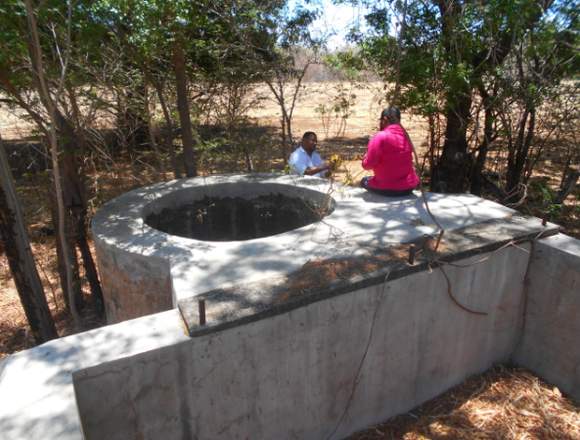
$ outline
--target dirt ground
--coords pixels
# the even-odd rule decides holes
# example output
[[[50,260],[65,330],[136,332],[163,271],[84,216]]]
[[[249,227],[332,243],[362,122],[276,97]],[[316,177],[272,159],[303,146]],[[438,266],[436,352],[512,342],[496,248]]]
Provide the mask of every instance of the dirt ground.
[[[561,404],[568,412],[565,420],[576,422],[576,432],[570,427],[568,432],[574,432],[577,437],[557,437],[557,429],[567,426],[564,422],[550,422],[551,431],[525,432],[524,428],[509,428],[507,423],[502,429],[512,429],[507,437],[498,437],[484,422],[471,423],[484,417],[507,419],[507,413],[518,427],[540,417],[549,418],[544,409],[531,404],[504,414],[508,403],[499,394],[514,387],[509,383],[529,384],[538,395],[536,402],[554,402],[558,394],[548,385],[535,386],[540,382],[527,373],[511,372],[482,377],[464,385],[465,389],[452,391],[441,398],[455,403],[442,412],[439,404],[426,408],[424,412],[402,416],[394,421],[353,437],[354,439],[397,438],[413,439],[434,438],[580,438],[578,408],[573,408],[563,399]],[[322,156],[327,158],[336,153],[343,161],[335,177],[339,181],[354,185],[367,173],[360,167],[360,159],[364,153],[369,137],[377,130],[379,113],[384,104],[380,98],[383,94],[381,83],[371,83],[348,90],[357,96],[343,133],[337,137],[340,120],[323,121],[317,107],[322,103],[329,103],[339,84],[335,83],[308,83],[296,105],[293,128],[295,136],[311,130],[317,132],[319,141],[318,149]],[[90,304],[84,312],[84,322],[81,328],[74,328],[65,308],[57,276],[53,236],[50,232],[50,209],[46,202],[50,185],[47,173],[30,173],[18,179],[18,192],[22,199],[32,243],[32,247],[51,310],[61,336],[102,325],[101,321],[95,317]],[[89,168],[88,180],[91,191],[90,207],[93,212],[104,202],[133,188],[164,179],[170,179],[169,175],[153,171],[146,154],[136,160],[119,160],[103,169]],[[0,255],[0,357],[34,346],[4,254]],[[0,109],[0,135],[6,140],[22,139],[34,135],[34,127],[22,118],[22,113]],[[569,234],[580,237],[580,195],[577,190],[566,201],[557,213],[557,219]],[[427,145],[427,121],[410,114],[403,114],[403,122],[421,156]],[[253,108],[250,115],[260,126],[278,128],[279,110],[273,101],[263,101],[261,105]],[[557,157],[551,156],[540,165],[538,175],[531,180],[555,188],[559,179]],[[520,208],[524,212],[540,216],[545,215],[545,202],[537,192],[530,195],[530,202]],[[472,429],[456,435],[446,428],[450,418],[456,422],[468,420]],[[524,385],[520,394],[510,396],[523,402],[530,391]],[[485,406],[478,406],[479,399],[488,391],[492,393]],[[257,90],[257,94],[266,94],[268,90],[264,87]],[[284,165],[280,162],[271,168],[280,169]],[[460,408],[462,412],[460,418],[456,417]],[[463,396],[457,401],[457,393]]]

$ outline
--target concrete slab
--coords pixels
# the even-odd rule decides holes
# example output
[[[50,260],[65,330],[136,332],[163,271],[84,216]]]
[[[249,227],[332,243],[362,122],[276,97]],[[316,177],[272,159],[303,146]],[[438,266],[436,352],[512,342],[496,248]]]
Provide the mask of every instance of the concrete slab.
[[[250,281],[286,275],[312,259],[321,259],[365,253],[367,247],[381,247],[410,242],[426,234],[436,234],[437,227],[425,209],[420,193],[400,198],[385,198],[357,188],[346,187],[323,179],[272,174],[254,174],[187,179],[162,183],[130,192],[106,204],[93,219],[92,228],[103,285],[109,323],[175,307],[178,300],[221,287],[238,284],[239,280]],[[320,222],[274,236],[235,242],[208,242],[175,236],[150,228],[144,220],[148,214],[207,196],[231,197],[251,197],[271,193],[282,193],[296,197],[333,199],[334,211]],[[494,219],[509,219],[515,211],[498,204],[467,194],[450,195],[426,194],[431,210],[445,229],[453,230]]]
[[[544,238],[558,233],[558,227],[554,225],[543,226],[536,217],[513,216],[505,220],[492,220],[447,232],[442,239],[436,256],[421,239],[411,244],[417,249],[413,264],[408,263],[410,245],[392,246],[388,248],[375,248],[372,252],[343,258],[337,257],[327,260],[321,260],[315,271],[299,270],[287,275],[254,282],[240,282],[232,287],[218,289],[192,297],[179,300],[178,306],[190,336],[198,336],[245,324],[279,314],[345,293],[377,285],[429,269],[429,270],[476,255],[494,251],[513,244]],[[356,276],[347,278],[324,279],[324,264],[336,264],[366,267],[371,269],[357,269]],[[199,300],[203,301],[204,324],[200,325]],[[299,283],[300,288],[292,287],[302,277],[309,277],[309,284]]]
[[[447,273],[460,300],[467,306],[490,313],[485,317],[471,316],[453,305],[447,296],[445,283],[438,271],[426,270],[387,282],[388,290],[373,285],[339,295],[242,326],[204,336],[200,345],[185,335],[180,316],[176,310],[137,319],[54,341],[10,357],[0,364],[0,430],[3,440],[21,440],[33,438],[76,440],[83,438],[114,439],[117,432],[128,436],[119,438],[159,438],[158,427],[163,427],[164,438],[200,431],[200,438],[234,438],[236,432],[265,432],[266,438],[274,427],[265,420],[285,419],[286,412],[310,402],[319,393],[332,393],[333,408],[311,412],[308,424],[292,420],[293,427],[280,426],[301,438],[316,438],[322,431],[330,432],[339,418],[356,363],[344,359],[337,363],[337,377],[330,367],[338,355],[356,354],[366,339],[370,315],[381,295],[388,291],[390,300],[380,309],[389,316],[378,316],[380,340],[386,337],[408,348],[410,352],[381,347],[368,368],[381,374],[382,380],[369,379],[361,389],[365,402],[374,402],[372,408],[357,409],[348,415],[337,431],[336,438],[358,428],[405,410],[462,380],[465,375],[485,370],[491,362],[507,360],[519,333],[522,305],[520,293],[528,255],[526,245],[493,251],[493,258],[485,258],[489,254],[474,255],[462,261],[468,268],[450,267]],[[73,374],[79,381],[81,411],[87,411],[84,438],[72,386]],[[127,433],[125,422],[145,423],[148,435]],[[237,414],[252,404],[263,416]],[[306,381],[304,373],[316,367],[317,374]],[[388,393],[368,400],[373,390]],[[421,381],[411,365],[421,365]],[[390,382],[384,383],[383,371],[390,371]],[[264,358],[268,367],[261,368],[256,360]],[[229,401],[233,406],[223,412],[218,410]],[[243,375],[238,373],[243,365],[251,369]],[[189,418],[193,414],[195,420],[205,420],[202,427]],[[289,372],[301,374],[287,380]],[[167,430],[166,422],[176,424]],[[444,359],[452,363],[443,368]],[[202,411],[203,416],[188,411]],[[400,353],[393,359],[389,353]]]
[[[431,271],[421,259],[411,271],[395,274],[386,283],[370,273],[349,281],[348,286],[331,285],[323,298],[227,329],[189,338],[179,312],[175,309],[60,339],[9,357],[0,364],[0,437],[4,440],[44,439],[55,440],[105,439],[242,438],[338,438],[360,428],[406,410],[496,362],[508,360],[522,331],[523,281],[529,257],[529,245],[501,246],[514,238],[535,238],[555,231],[553,225],[543,229],[538,219],[520,217],[505,207],[467,195],[445,196],[433,194],[431,208],[450,232],[445,237],[450,259],[458,263],[446,270],[459,302],[489,315],[475,317],[456,306],[449,298],[447,280],[438,269]],[[96,217],[94,228],[97,251],[111,269],[101,273],[118,295],[131,288],[128,304],[145,298],[157,307],[172,307],[178,300],[224,284],[219,271],[228,272],[229,283],[253,282],[265,276],[285,276],[311,259],[354,257],[379,248],[395,247],[436,231],[417,195],[402,199],[384,199],[357,189],[328,188],[328,182],[287,176],[217,176],[209,179],[176,181],[134,191],[108,204]],[[191,195],[190,188],[236,194],[242,183],[256,185],[255,191],[271,191],[271,185],[282,185],[303,193],[331,194],[336,203],[335,211],[322,222],[265,240],[250,240],[238,249],[235,243],[210,243],[170,236],[144,225],[147,210],[160,208],[159,200],[178,202]],[[354,402],[342,418],[354,381],[359,380]],[[111,298],[111,310],[123,311],[122,298]],[[357,371],[366,346],[370,350],[359,377]],[[477,253],[452,256],[468,248]],[[146,298],[160,291],[165,298]],[[139,314],[148,310],[135,307]]]
[[[134,355],[187,340],[176,309],[171,311],[145,317],[138,320],[129,321],[58,339],[10,356],[0,362],[0,439],[5,440],[29,440],[33,439],[60,440],[79,440],[83,438],[72,383],[72,373],[81,369]],[[101,404],[106,406],[107,396],[101,395]]]

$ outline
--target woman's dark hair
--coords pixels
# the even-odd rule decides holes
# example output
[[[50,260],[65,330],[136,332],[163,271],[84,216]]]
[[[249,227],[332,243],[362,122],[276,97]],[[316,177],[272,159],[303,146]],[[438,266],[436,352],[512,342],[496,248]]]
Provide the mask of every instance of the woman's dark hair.
[[[381,118],[385,118],[391,123],[396,123],[400,122],[401,116],[401,114],[399,108],[393,106],[384,109],[381,114]]]

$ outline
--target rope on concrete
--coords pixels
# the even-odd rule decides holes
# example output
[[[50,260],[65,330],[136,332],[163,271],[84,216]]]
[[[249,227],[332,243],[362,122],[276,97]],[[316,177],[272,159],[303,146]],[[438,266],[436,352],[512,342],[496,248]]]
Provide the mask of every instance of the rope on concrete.
[[[448,296],[449,296],[453,303],[463,310],[469,313],[482,316],[488,315],[488,313],[473,310],[465,306],[459,302],[453,293],[451,283],[449,278],[443,267],[443,266],[447,265],[462,268],[467,268],[486,261],[493,255],[498,252],[509,247],[514,247],[526,253],[532,253],[518,246],[516,240],[510,240],[509,242],[489,253],[484,257],[478,260],[468,264],[461,264],[448,262],[444,262],[436,258],[435,258],[428,263],[430,268],[432,263],[437,263],[438,267],[446,279]],[[540,239],[544,233],[544,231],[540,231],[535,237],[529,240],[533,250],[536,241]],[[526,270],[525,280],[527,280],[529,271],[529,267],[531,260],[531,255]]]
[[[418,157],[415,146],[410,137],[406,129],[403,126],[404,133],[412,148],[414,159],[415,167],[419,177],[420,182],[419,187],[426,210],[433,221],[439,229],[437,240],[434,248],[434,252],[437,252],[442,238],[445,232],[445,230],[431,211],[428,203],[420,173],[420,166]]]
[[[465,306],[458,301],[453,294],[452,289],[451,282],[449,278],[442,265],[438,266],[446,281],[447,285],[447,291],[448,295],[454,304],[461,309],[471,314],[485,316],[489,314],[486,312],[476,311]]]

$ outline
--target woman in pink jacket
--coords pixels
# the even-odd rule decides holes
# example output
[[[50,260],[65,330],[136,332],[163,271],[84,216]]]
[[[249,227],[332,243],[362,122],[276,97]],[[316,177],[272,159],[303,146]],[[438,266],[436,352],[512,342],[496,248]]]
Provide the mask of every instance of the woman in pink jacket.
[[[363,158],[362,165],[365,170],[373,170],[374,177],[366,177],[362,179],[361,186],[369,191],[388,196],[400,196],[409,195],[419,185],[420,181],[413,167],[413,148],[405,130],[400,124],[400,110],[394,106],[382,110],[380,122],[380,131],[370,141],[367,148],[367,152]]]

